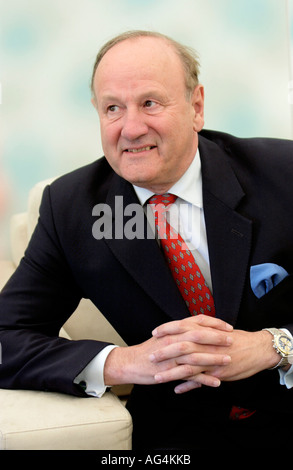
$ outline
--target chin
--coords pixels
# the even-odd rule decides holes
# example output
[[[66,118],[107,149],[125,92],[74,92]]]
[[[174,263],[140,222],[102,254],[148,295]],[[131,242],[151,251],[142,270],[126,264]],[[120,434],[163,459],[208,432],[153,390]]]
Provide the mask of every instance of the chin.
[[[152,181],[149,181],[144,179],[138,178],[140,179],[134,178],[129,178],[123,177],[132,184],[136,186],[148,189],[151,185],[152,187]]]
[[[128,172],[122,172],[121,176],[132,184],[142,187],[147,187],[153,184],[156,180],[153,175],[143,173],[142,171],[137,172],[126,171]]]

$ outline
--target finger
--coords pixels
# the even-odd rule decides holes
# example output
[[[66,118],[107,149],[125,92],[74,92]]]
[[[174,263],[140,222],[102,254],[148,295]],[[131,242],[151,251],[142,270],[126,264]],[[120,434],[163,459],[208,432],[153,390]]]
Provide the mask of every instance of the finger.
[[[201,326],[205,326],[225,331],[233,331],[233,326],[225,321],[218,318],[213,317],[206,315],[201,314],[190,318],[192,319],[196,319],[197,323]]]
[[[196,329],[192,329],[180,335],[175,335],[171,336],[172,340],[171,342],[178,342],[185,341],[202,345],[225,346],[229,346],[233,343],[233,339],[231,335],[226,332],[220,331],[216,329],[208,328],[198,328]]]
[[[199,315],[194,317],[189,317],[185,319],[181,320],[164,323],[153,330],[152,335],[158,337],[173,334],[179,334],[189,330],[198,326],[204,326],[224,331],[233,331],[233,326],[224,321],[217,318],[207,316],[203,315]]]
[[[202,384],[201,383],[196,381],[190,380],[191,381],[186,381],[182,383],[174,388],[174,392],[177,394],[180,394],[185,393],[194,389],[201,388],[202,386]]]
[[[175,343],[162,348],[150,354],[149,359],[151,362],[156,363],[171,359],[175,359],[178,364],[182,364],[185,363],[193,365],[207,365],[212,366],[221,365],[225,365],[231,362],[231,358],[228,354],[217,353],[211,352],[208,347],[200,347],[200,351],[196,351],[197,347],[194,343],[188,342],[181,342],[179,343]]]
[[[196,381],[213,387],[217,387],[220,385],[220,381],[218,378],[200,373],[202,372],[202,368],[196,366],[192,366],[187,364],[184,364],[159,373],[154,376],[155,383],[165,383],[173,381],[182,380],[190,380],[192,379]]]
[[[233,335],[228,333],[210,328],[199,328],[195,329],[192,329],[180,334],[167,335],[157,339],[156,349],[150,352],[155,354],[155,358],[161,359],[160,353],[166,348],[169,348],[174,351],[174,358],[175,356],[193,352],[200,352],[206,350],[203,348],[206,348],[208,352],[215,353],[229,353],[229,351],[219,350],[220,348],[229,347],[233,344]]]
[[[195,380],[189,380],[182,383],[177,386],[176,386],[174,390],[176,394],[180,394],[185,393],[191,390],[199,388],[203,385],[208,386],[215,388],[220,386],[220,381],[216,382],[215,383],[214,377],[206,375],[207,374],[200,374],[196,376]]]

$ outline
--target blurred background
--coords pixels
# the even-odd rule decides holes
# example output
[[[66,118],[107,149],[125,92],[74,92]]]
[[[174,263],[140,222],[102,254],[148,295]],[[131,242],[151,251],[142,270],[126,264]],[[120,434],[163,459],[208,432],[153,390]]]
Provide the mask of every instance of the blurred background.
[[[95,57],[102,44],[115,35],[129,29],[144,29],[160,31],[196,49],[200,55],[201,67],[201,81],[205,86],[206,100],[205,127],[245,137],[258,136],[292,138],[293,79],[291,65],[291,43],[293,39],[293,0],[56,0],[0,0],[0,257],[9,258],[8,230],[11,214],[26,210],[28,191],[38,181],[59,175],[95,160],[102,155],[98,117],[90,101],[90,78]]]

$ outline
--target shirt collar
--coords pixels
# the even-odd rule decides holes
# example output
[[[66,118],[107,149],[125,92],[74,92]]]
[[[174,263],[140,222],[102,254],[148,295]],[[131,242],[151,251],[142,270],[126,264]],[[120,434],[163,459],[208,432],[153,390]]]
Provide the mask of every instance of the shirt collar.
[[[196,154],[192,162],[189,167],[183,175],[172,187],[168,192],[174,194],[179,198],[192,204],[202,209],[202,187],[201,164],[199,150],[197,150]],[[154,193],[144,188],[133,185],[135,191],[141,204],[144,205],[146,202]]]

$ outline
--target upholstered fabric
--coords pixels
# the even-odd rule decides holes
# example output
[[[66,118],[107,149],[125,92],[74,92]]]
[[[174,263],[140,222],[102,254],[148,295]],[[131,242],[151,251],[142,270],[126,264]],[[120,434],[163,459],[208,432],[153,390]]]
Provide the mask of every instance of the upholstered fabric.
[[[0,394],[1,409],[0,418],[0,450],[101,450],[105,449],[118,450],[124,450],[131,449],[131,442],[132,424],[127,410],[113,393],[107,392],[102,399],[88,398],[79,398],[62,394],[33,391],[7,390],[1,389]]]

